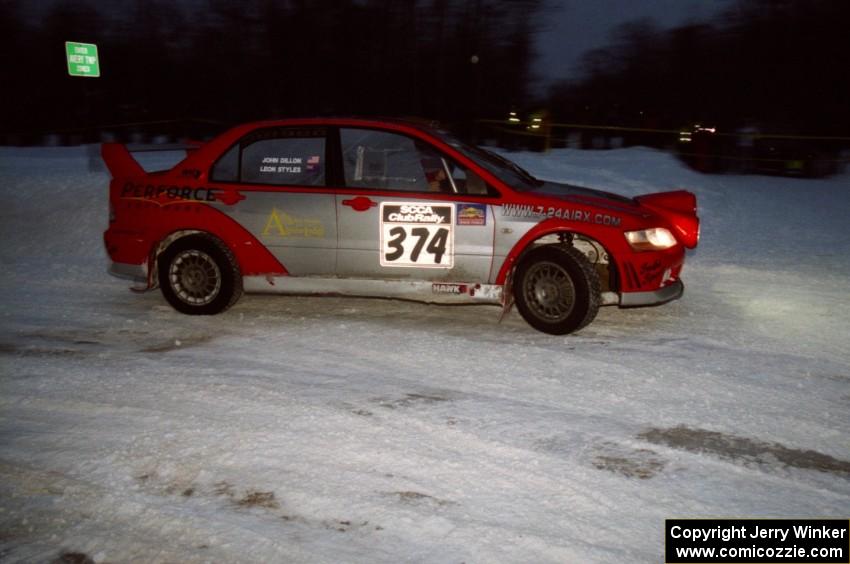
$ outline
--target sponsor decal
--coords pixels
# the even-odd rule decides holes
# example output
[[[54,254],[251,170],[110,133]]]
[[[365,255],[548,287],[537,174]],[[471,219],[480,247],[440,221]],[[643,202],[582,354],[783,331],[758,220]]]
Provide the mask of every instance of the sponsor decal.
[[[444,283],[432,283],[432,293],[437,294],[452,294],[459,295],[468,293],[468,285],[464,284]]]
[[[179,202],[208,202],[221,201],[229,206],[245,198],[241,194],[235,193],[225,195],[224,191],[207,187],[197,187],[170,185],[160,185],[126,182],[121,191],[121,198],[149,201],[162,205]]]
[[[320,220],[295,217],[277,209],[273,209],[268,219],[262,232],[262,236],[276,236],[286,238],[292,237],[303,238],[322,238],[326,235],[324,226]]]
[[[453,268],[454,238],[453,234],[455,209],[453,204],[400,203],[391,202],[382,202],[380,210],[380,265],[386,267]]]
[[[486,204],[480,204],[464,203],[458,205],[457,220],[457,225],[470,225],[481,226],[486,225],[487,217],[487,208]]]
[[[396,204],[384,203],[381,207],[381,211],[382,223],[401,223],[424,224],[450,224],[454,205],[448,204]]]
[[[503,217],[531,218],[542,219],[555,218],[600,225],[615,227],[621,225],[621,218],[603,213],[564,207],[560,206],[554,207],[547,207],[538,205],[518,204],[503,204],[501,212]]]

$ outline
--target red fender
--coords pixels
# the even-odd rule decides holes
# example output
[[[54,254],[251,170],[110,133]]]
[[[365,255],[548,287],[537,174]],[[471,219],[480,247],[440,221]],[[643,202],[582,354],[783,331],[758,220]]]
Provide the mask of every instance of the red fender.
[[[122,223],[126,228],[116,233],[110,228],[105,235],[107,246],[114,261],[131,264],[140,264],[153,259],[158,245],[169,236],[180,231],[198,231],[208,233],[218,238],[232,250],[243,275],[271,274],[276,275],[287,275],[286,269],[262,243],[236,221],[221,211],[205,203],[189,201],[176,201],[163,204],[155,201],[132,198],[116,198],[116,214],[126,213],[131,219]],[[143,241],[148,245],[136,244]]]
[[[550,218],[542,221],[524,235],[513,247],[503,263],[495,280],[495,284],[504,284],[510,271],[524,250],[534,241],[547,235],[562,232],[568,232],[578,234],[592,239],[598,241],[599,239],[591,234],[575,228],[575,224],[569,224],[560,219],[554,218]],[[617,268],[613,253],[615,250],[606,248],[609,254],[609,259],[614,267]]]

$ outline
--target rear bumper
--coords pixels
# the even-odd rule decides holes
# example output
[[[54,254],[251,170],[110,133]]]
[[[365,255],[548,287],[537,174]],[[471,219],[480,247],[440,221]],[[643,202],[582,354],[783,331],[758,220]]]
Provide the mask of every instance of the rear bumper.
[[[148,265],[147,261],[150,245],[136,234],[110,227],[104,234],[104,242],[107,254],[110,260],[108,270],[109,274],[118,278],[130,280],[147,285],[148,279]]]
[[[625,292],[621,294],[620,299],[619,306],[624,308],[633,307],[639,307],[659,305],[678,299],[683,295],[684,289],[684,285],[680,279],[655,291],[639,292]]]
[[[130,280],[139,283],[146,284],[148,279],[147,264],[131,264],[115,262],[110,262],[108,270],[109,274],[118,278]]]

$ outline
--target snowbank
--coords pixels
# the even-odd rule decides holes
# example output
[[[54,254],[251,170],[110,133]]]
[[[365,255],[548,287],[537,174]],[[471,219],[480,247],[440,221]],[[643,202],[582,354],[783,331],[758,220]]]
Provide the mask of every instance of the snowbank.
[[[845,344],[850,330],[850,242],[845,225],[850,203],[850,177],[814,180],[693,173],[666,153],[646,149],[509,155],[540,177],[633,194],[683,187],[698,193],[703,241],[686,263],[684,299],[658,308],[635,310],[604,309],[592,326],[571,337],[552,337],[536,332],[514,314],[499,326],[497,308],[433,306],[382,300],[248,296],[224,315],[205,320],[178,315],[155,293],[137,296],[106,274],[101,235],[107,221],[106,172],[91,169],[86,148],[0,149],[0,293],[0,555],[10,561],[48,561],[64,551],[85,553],[97,561],[478,562],[659,562],[665,517],[846,517],[850,499],[850,355]]]

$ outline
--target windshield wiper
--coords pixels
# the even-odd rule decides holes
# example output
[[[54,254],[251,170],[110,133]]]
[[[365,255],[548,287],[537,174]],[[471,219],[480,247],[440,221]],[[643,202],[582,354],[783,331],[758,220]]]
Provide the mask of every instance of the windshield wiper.
[[[479,149],[501,164],[508,167],[535,186],[540,186],[544,184],[544,182],[536,178],[522,167],[498,154],[487,149]]]

